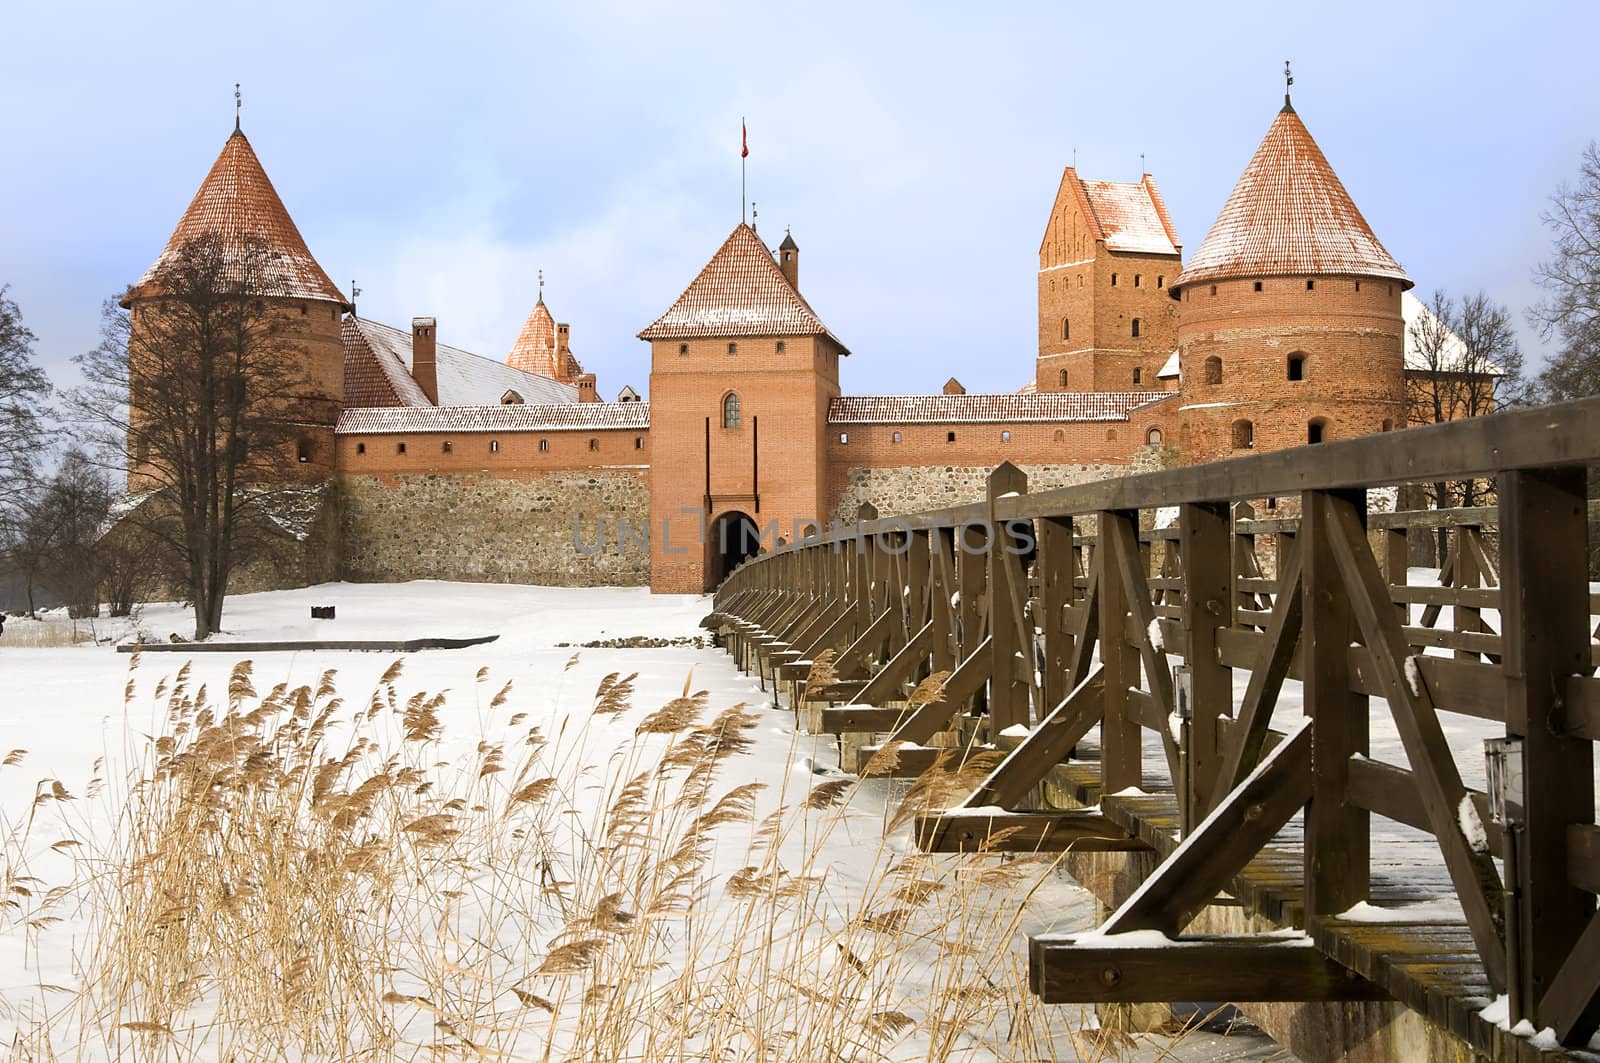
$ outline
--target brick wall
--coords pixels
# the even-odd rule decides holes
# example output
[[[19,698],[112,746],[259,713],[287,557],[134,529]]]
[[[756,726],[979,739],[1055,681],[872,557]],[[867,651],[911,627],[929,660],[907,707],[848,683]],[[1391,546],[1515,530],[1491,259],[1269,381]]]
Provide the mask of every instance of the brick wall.
[[[586,430],[431,433],[340,434],[337,441],[338,468],[344,473],[379,477],[430,474],[476,474],[525,480],[551,471],[627,466],[647,466],[651,459],[649,429],[590,429]]]
[[[1180,307],[1180,356],[1183,388],[1178,443],[1184,462],[1193,463],[1233,456],[1235,424],[1246,420],[1252,425],[1253,451],[1306,445],[1310,422],[1321,421],[1326,441],[1377,432],[1404,425],[1403,336],[1399,283],[1369,278],[1295,276],[1202,283],[1186,287]],[[1221,382],[1209,383],[1207,361],[1213,357],[1220,361]],[[1302,380],[1289,379],[1290,358],[1302,358]]]
[[[649,550],[632,544],[618,545],[618,521],[642,531],[648,518],[647,471],[639,468],[596,468],[580,470],[523,471],[514,477],[479,473],[393,473],[380,476],[348,471],[340,478],[342,578],[361,581],[434,579],[571,586],[642,585],[649,580]],[[601,544],[597,531],[599,521],[605,521],[604,543],[596,553],[585,553]]]

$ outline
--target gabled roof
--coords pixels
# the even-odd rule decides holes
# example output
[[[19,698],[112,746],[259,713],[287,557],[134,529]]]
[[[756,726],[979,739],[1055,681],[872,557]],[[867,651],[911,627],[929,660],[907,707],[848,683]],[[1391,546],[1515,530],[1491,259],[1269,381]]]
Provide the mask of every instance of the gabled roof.
[[[242,251],[253,244],[264,248],[269,257],[257,294],[334,302],[348,308],[347,300],[312,255],[246,137],[237,130],[230,136],[158,258],[126,295],[125,300],[154,295],[154,279],[161,268],[176,257],[186,242],[204,235],[215,235],[226,249]]]
[[[822,335],[839,343],[784,275],[773,256],[752,228],[741,222],[699,274],[662,316],[637,335],[642,340],[716,337]]]
[[[1409,291],[1402,294],[1402,314],[1405,327],[1404,354],[1405,369],[1415,372],[1473,373],[1489,376],[1505,376],[1503,367],[1482,358],[1474,358],[1465,341],[1439,319],[1425,303]],[[1437,353],[1420,349],[1416,331],[1439,340]]]
[[[406,407],[347,409],[341,412],[335,431],[339,434],[470,433],[532,431],[574,431],[608,429],[648,430],[650,405],[646,402],[612,403],[568,403],[536,405],[482,405],[447,407]]]
[[[1132,409],[1170,397],[1164,393],[1137,392],[1133,393],[1022,393],[988,394],[835,397],[829,403],[828,424],[999,423],[1097,421],[1126,421]]]
[[[1063,170],[1062,189],[1058,191],[1057,204],[1064,192],[1076,200],[1091,237],[1113,252],[1176,255],[1181,253],[1182,242],[1171,220],[1153,176],[1145,173],[1139,182],[1085,181],[1072,165]]]
[[[346,407],[426,407],[431,405],[411,375],[412,341],[411,332],[353,316],[344,322]],[[508,390],[515,390],[529,404],[577,404],[576,387],[441,343],[436,345],[436,369],[440,407],[498,404]]]
[[[1387,278],[1412,285],[1401,267],[1381,244],[1298,115],[1286,106],[1276,117],[1204,241],[1170,289],[1176,299],[1181,287],[1200,282],[1231,278],[1319,274],[1354,275]]]

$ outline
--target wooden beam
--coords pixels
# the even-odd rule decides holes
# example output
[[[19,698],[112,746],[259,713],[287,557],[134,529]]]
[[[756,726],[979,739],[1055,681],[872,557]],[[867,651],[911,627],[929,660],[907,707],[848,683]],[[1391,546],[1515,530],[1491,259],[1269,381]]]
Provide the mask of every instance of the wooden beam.
[[[1312,738],[1310,727],[1304,725],[1264,757],[1253,773],[1235,788],[1100,928],[1106,934],[1137,930],[1157,930],[1169,935],[1176,934],[1202,910],[1309,799],[1310,791]]]
[[[1362,756],[1352,757],[1348,769],[1347,801],[1392,820],[1431,834],[1431,826],[1417,793],[1416,783],[1409,770]],[[1502,830],[1489,820],[1487,795],[1471,790],[1470,797],[1484,827],[1491,849],[1498,849],[1502,841]]]
[[[913,835],[919,850],[938,853],[1021,852],[1061,852],[1144,851],[1148,846],[1099,813],[1084,811],[1005,811],[993,808],[970,808],[916,816]]]
[[[887,733],[894,730],[910,711],[903,707],[878,707],[854,704],[843,706],[829,706],[822,710],[821,733],[837,735],[851,733]]]
[[[988,650],[989,643],[986,637],[946,680],[942,697],[937,701],[927,703],[906,716],[893,729],[891,740],[915,743],[923,743],[937,732],[947,729],[952,718],[966,707],[988,679],[991,660]]]
[[[1218,770],[1218,782],[1214,793],[1217,800],[1237,786],[1253,770],[1260,759],[1263,743],[1284,679],[1288,674],[1301,640],[1302,597],[1300,591],[1302,551],[1296,551],[1283,578],[1286,589],[1278,595],[1266,633],[1260,657],[1253,661],[1246,689],[1235,724],[1230,728]]]
[[[1222,777],[1218,720],[1232,715],[1232,671],[1218,659],[1217,632],[1227,625],[1231,572],[1229,508],[1226,502],[1186,505],[1180,509],[1179,524],[1183,587],[1182,615],[1183,649],[1191,691],[1187,776],[1188,790],[1182,803],[1185,829],[1193,825],[1212,807],[1214,794],[1233,787],[1235,780]]]
[[[1119,552],[1111,548],[1109,531],[1113,525],[1123,525],[1131,536],[1137,514],[1129,512],[1101,512],[1099,516],[1099,533],[1094,554],[1100,605],[1100,657],[1106,677],[1101,735],[1101,766],[1103,787],[1107,793],[1142,785],[1142,740],[1139,725],[1129,717],[1127,690],[1139,685],[1139,663],[1124,634],[1129,608],[1125,586],[1121,577]]]
[[[932,633],[932,621],[923,624],[879,671],[873,675],[856,699],[864,704],[873,704],[877,702],[899,700],[904,696],[903,686],[913,679],[928,656]]]
[[[1587,824],[1571,824],[1567,831],[1568,880],[1575,886],[1590,893],[1600,894],[1600,827]]]
[[[1572,945],[1570,952],[1552,980],[1550,987],[1539,1000],[1535,1013],[1538,1020],[1553,1028],[1561,1044],[1572,1047],[1585,1046],[1600,1026],[1600,913],[1588,918],[1587,925]]]
[[[1017,807],[1050,770],[1066,758],[1071,750],[1101,718],[1104,692],[1104,669],[1098,666],[1012,751],[962,804],[962,808],[996,805],[1010,810]]]
[[[1315,495],[1327,518],[1327,539],[1344,580],[1352,608],[1383,684],[1387,701],[1416,780],[1417,790],[1492,985],[1498,992],[1506,987],[1506,965],[1500,877],[1486,845],[1481,850],[1466,838],[1459,810],[1467,793],[1420,670],[1405,665],[1412,656],[1365,538],[1365,534],[1351,506],[1335,505],[1327,495]]]
[[[1184,1000],[1230,1002],[1366,1001],[1390,999],[1383,989],[1323,954],[1308,938],[1265,935],[1224,936],[1202,935],[1177,937],[1164,945],[1144,935],[1040,936],[1030,939],[1030,984],[1043,1003],[1139,1003]]]

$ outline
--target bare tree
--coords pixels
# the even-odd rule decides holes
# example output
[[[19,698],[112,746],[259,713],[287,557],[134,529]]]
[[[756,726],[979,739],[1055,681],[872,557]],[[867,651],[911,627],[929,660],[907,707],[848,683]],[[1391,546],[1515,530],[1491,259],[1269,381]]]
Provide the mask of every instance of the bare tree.
[[[101,345],[77,359],[88,383],[70,394],[69,404],[101,449],[126,454],[130,492],[151,494],[125,518],[170,558],[194,608],[196,640],[219,630],[230,575],[261,547],[271,492],[264,487],[293,476],[293,444],[304,425],[297,419],[313,391],[303,374],[299,347],[289,338],[284,316],[289,310],[258,294],[273,290],[274,257],[264,246],[226,244],[211,235],[189,241],[160,265],[129,314],[109,302],[104,311]]]
[[[94,465],[80,448],[70,448],[39,495],[38,511],[45,531],[46,548],[42,573],[47,586],[66,599],[71,617],[97,616],[104,567],[101,548],[102,531],[112,502],[113,490],[103,471]]]
[[[1535,280],[1548,292],[1547,298],[1533,309],[1533,316],[1547,337],[1558,339],[1561,348],[1539,377],[1541,397],[1553,401],[1600,394],[1600,145],[1592,141],[1582,155],[1577,183],[1559,186],[1543,219],[1554,235],[1553,256],[1535,269]]]
[[[0,565],[21,584],[28,617],[35,617],[37,610],[37,593],[41,585],[48,558],[50,529],[47,516],[41,503],[42,487],[30,478],[22,488],[13,492],[10,504],[0,514]]]
[[[31,481],[36,467],[35,456],[44,437],[42,408],[51,390],[46,375],[33,362],[34,334],[26,328],[19,307],[8,297],[8,287],[0,286],[0,509],[14,504],[20,500]]]

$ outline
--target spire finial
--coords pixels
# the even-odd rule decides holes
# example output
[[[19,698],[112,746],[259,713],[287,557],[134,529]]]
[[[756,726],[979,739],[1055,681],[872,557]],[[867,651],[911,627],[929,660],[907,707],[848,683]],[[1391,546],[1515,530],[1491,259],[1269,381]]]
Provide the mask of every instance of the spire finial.
[[[242,96],[240,83],[236,83],[235,87],[236,121],[235,133],[241,133],[241,127]]]
[[[1294,79],[1292,73],[1290,60],[1286,59],[1284,66],[1284,75],[1286,83],[1285,96],[1285,102],[1282,110],[1287,113],[1294,113],[1290,97],[1290,89],[1294,83]]]
[[[351,287],[351,312],[354,316],[356,312],[356,301],[362,292],[356,281],[352,278]]]
[[[544,281],[542,268],[538,272],[538,285],[539,289],[538,300],[538,304],[541,305],[544,303],[543,295]]]
[[[1140,152],[1140,169],[1141,177],[1147,172],[1146,165],[1146,156],[1144,152]]]
[[[757,221],[758,215],[756,201],[751,200],[751,227],[753,232],[758,231]]]

